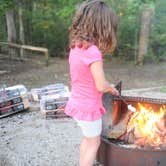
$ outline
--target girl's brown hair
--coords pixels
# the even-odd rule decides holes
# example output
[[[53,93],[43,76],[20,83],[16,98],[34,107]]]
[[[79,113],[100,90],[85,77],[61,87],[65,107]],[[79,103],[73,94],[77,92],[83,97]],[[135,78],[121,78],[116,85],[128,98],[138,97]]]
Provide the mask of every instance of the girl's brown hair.
[[[116,46],[117,41],[116,38],[117,22],[117,18],[113,10],[106,5],[103,1],[99,0],[85,0],[87,1],[83,2],[76,13],[75,18],[74,16],[73,22],[70,29],[70,47],[72,48],[76,46],[81,45],[85,42],[91,44],[95,44],[103,51],[108,53],[109,52],[113,52]]]

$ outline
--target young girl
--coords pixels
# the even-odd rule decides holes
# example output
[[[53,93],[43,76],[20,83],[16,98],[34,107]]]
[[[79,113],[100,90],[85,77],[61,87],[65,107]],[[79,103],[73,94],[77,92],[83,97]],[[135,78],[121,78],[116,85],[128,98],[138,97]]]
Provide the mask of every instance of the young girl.
[[[99,0],[88,0],[83,2],[79,8],[73,21],[70,31],[70,47],[69,62],[70,66],[71,88],[71,96],[67,104],[65,109],[65,113],[75,119],[80,127],[84,136],[81,143],[80,148],[80,166],[92,166],[98,150],[100,143],[100,136],[102,128],[102,122],[101,117],[106,112],[102,104],[102,92],[109,92],[114,95],[118,95],[119,93],[105,78],[103,67],[102,52],[107,53],[111,53],[114,49],[116,45],[116,37],[117,21],[116,17],[114,13],[103,1]]]

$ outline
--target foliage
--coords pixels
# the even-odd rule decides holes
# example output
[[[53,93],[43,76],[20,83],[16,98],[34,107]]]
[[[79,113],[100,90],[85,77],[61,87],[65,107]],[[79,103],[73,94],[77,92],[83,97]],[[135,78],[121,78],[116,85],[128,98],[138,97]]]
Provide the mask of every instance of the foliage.
[[[117,35],[118,39],[118,46],[116,51],[115,54],[119,56],[124,56],[128,59],[134,59],[135,55],[135,50],[137,49],[136,45],[133,44],[136,43],[137,37],[139,35],[138,33],[140,26],[139,22],[140,20],[138,19],[140,16],[141,5],[141,1],[139,0],[114,0],[110,1],[108,0],[108,2],[116,12],[116,13],[118,17],[118,31]]]
[[[2,28],[0,30],[0,40],[5,41],[6,39],[6,30],[4,26],[2,26]],[[1,15],[0,17],[1,17],[0,21],[0,25],[5,25],[6,24],[5,19],[5,15]]]
[[[149,8],[155,8],[155,14],[153,20],[153,25],[151,28],[150,37],[150,41],[149,50],[148,54],[152,54],[159,57],[162,56],[166,56],[165,52],[164,52],[166,45],[166,32],[165,28],[166,24],[166,11],[165,7],[166,5],[166,1],[164,0],[157,0],[159,1],[153,0],[107,0],[107,1],[115,10],[117,14],[119,19],[118,38],[118,48],[115,53],[119,56],[124,56],[128,59],[135,59],[137,55],[138,50],[140,26],[141,24],[141,14],[146,4]]]
[[[77,5],[78,1],[74,0],[70,2],[66,0],[57,0],[59,1],[57,1],[49,0],[44,2],[46,3],[36,2],[36,7],[32,10],[34,11],[24,11],[27,12],[32,12],[32,27],[33,31],[32,36],[32,44],[34,45],[38,45],[43,46],[49,48],[50,53],[54,56],[64,56],[64,51],[65,53],[68,47],[68,29],[70,25],[73,14],[75,10],[75,6]]]
[[[6,23],[6,21],[5,14],[6,10],[10,8],[14,8],[16,3],[16,0],[0,0],[0,25],[3,25],[1,29],[0,30],[0,40],[3,41],[7,40]]]
[[[51,55],[56,56],[64,56],[68,49],[68,29],[77,6],[84,1],[82,0],[34,0],[23,0],[23,14],[24,22],[25,38],[26,44],[37,46],[41,46],[46,47],[49,49]],[[117,37],[118,35],[118,47],[115,53],[117,57],[118,56],[122,56],[128,59],[135,60],[138,49],[138,45],[139,35],[141,20],[141,13],[143,9],[145,4],[151,7],[155,8],[155,14],[153,19],[153,23],[151,29],[149,52],[150,53],[157,57],[166,56],[165,52],[166,42],[166,18],[165,20],[166,12],[166,1],[164,0],[105,0],[110,6],[114,9],[118,16],[119,23]],[[5,12],[7,8],[11,7],[15,7],[15,15],[17,31],[17,34],[19,34],[18,23],[18,0],[0,0],[0,24],[3,26],[0,30],[0,40],[5,41],[7,37],[5,18]]]
[[[0,12],[3,12],[8,8],[12,7],[14,4],[14,0],[1,0],[0,3]]]
[[[152,32],[150,38],[151,50],[152,48],[153,55],[160,59],[161,57],[166,56],[166,51],[165,53],[166,47],[166,28],[165,30],[166,24],[166,10],[165,5],[166,7],[166,1],[164,0],[159,0],[156,5],[156,9],[154,19],[153,18]]]

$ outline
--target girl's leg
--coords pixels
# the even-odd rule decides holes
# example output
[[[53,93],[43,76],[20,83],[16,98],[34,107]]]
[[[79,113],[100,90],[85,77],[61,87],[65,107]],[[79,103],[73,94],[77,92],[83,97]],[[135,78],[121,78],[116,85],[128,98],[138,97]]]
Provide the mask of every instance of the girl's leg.
[[[81,143],[80,148],[80,166],[92,166],[94,161],[96,157],[97,152],[100,144],[100,136],[95,136],[97,137],[84,137]]]

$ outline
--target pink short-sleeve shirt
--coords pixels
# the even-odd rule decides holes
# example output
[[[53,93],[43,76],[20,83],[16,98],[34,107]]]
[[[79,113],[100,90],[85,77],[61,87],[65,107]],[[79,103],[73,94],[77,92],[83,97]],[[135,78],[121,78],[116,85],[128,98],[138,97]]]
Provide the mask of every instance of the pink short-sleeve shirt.
[[[65,113],[70,116],[76,119],[81,120],[91,121],[96,120],[101,118],[102,114],[104,114],[105,110],[102,104],[102,93],[97,90],[94,79],[91,72],[90,67],[91,64],[96,61],[101,61],[102,63],[102,55],[99,49],[94,45],[92,45],[92,46],[85,50],[75,47],[76,48],[70,50],[69,59],[70,70],[71,84],[71,95],[68,102],[67,103],[65,109]]]

